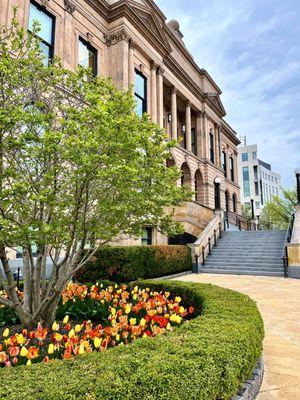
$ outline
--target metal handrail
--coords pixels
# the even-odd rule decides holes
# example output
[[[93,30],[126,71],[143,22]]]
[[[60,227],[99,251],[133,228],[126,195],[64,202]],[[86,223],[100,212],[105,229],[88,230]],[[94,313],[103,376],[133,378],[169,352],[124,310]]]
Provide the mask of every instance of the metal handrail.
[[[249,218],[243,216],[236,213],[234,213],[230,211],[226,211],[225,214],[225,219],[228,229],[229,227],[229,220],[231,220],[237,227],[238,225],[240,232],[242,229],[242,222],[246,223],[247,229],[248,230],[252,230],[252,225],[254,226],[254,230],[258,229],[257,228],[256,224],[253,224]]]
[[[220,221],[218,229],[214,229],[214,233],[213,233],[212,237],[208,237],[208,238],[207,242],[205,246],[202,246],[202,252],[201,250],[202,256],[202,260],[201,264],[202,266],[205,265],[205,253],[208,246],[208,255],[211,255],[211,252],[212,246],[216,247],[217,245],[217,240],[220,238],[222,238],[222,224]],[[213,240],[213,245],[212,242],[212,238]],[[225,217],[224,220],[225,222]],[[224,231],[226,230],[225,228]]]
[[[290,243],[292,235],[295,217],[295,213],[294,212],[291,216],[288,227],[286,235],[283,249],[281,258],[283,262],[284,270],[284,275],[286,279],[288,276],[288,269],[289,265],[288,258],[288,249],[287,244]]]

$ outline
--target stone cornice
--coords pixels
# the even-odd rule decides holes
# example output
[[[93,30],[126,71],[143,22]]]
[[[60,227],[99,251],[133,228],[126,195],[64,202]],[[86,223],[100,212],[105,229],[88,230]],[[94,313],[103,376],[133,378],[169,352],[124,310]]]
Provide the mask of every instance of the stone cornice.
[[[64,0],[64,3],[66,11],[70,13],[71,14],[73,14],[76,9],[76,7],[74,3],[72,1],[68,0]]]
[[[104,38],[108,47],[115,44],[121,41],[126,40],[124,41],[129,41],[129,35],[125,28],[122,28],[108,34],[104,34]]]

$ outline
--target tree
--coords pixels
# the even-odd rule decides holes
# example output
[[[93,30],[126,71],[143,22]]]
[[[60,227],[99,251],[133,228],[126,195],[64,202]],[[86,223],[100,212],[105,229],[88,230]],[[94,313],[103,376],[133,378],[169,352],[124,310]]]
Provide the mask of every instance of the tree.
[[[181,226],[172,220],[172,213],[166,213],[166,206],[177,206],[188,197],[186,191],[175,184],[181,174],[174,168],[168,168],[166,162],[175,143],[168,141],[163,130],[151,122],[146,114],[140,119],[135,112],[135,103],[130,91],[118,91],[109,80],[93,77],[89,71],[83,69],[73,72],[64,69],[59,60],[54,58],[47,66],[40,51],[36,31],[30,34],[18,25],[15,12],[11,27],[1,29],[0,47],[0,256],[5,277],[0,274],[0,284],[5,290],[8,297],[0,297],[0,304],[13,308],[24,326],[32,326],[39,322],[51,325],[63,289],[72,276],[91,259],[99,247],[122,235],[140,236],[144,226],[155,226],[165,233],[176,234]],[[22,247],[24,274],[24,299],[18,297],[5,249],[17,245]],[[46,280],[45,271],[47,257],[51,259],[52,273],[50,279]],[[36,246],[36,258],[32,251],[32,244]]]
[[[290,190],[282,189],[283,197],[276,196],[272,196],[272,198],[264,207],[261,214],[260,220],[260,224],[262,228],[268,229],[272,229],[274,226],[283,229],[287,229],[289,223],[292,215],[295,211],[295,209],[297,202],[297,197],[296,190]]]

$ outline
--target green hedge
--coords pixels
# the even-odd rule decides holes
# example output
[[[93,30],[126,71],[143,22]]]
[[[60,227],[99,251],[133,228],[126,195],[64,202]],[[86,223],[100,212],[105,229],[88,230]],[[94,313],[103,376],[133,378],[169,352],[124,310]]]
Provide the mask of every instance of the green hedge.
[[[97,254],[89,264],[76,275],[76,280],[83,283],[90,282],[95,282],[99,280],[106,279],[112,280],[115,282],[127,282],[139,279],[150,279],[175,274],[181,272],[192,270],[192,261],[190,248],[186,246],[130,246],[128,247],[105,247],[99,250]]]
[[[211,285],[175,282],[150,281],[139,284],[160,290],[165,289],[182,296],[185,302],[192,303],[197,307],[201,307],[202,314],[193,320],[185,323],[171,333],[150,339],[141,339],[129,346],[118,347],[101,353],[92,353],[67,361],[56,361],[51,364],[41,364],[30,367],[23,367],[0,370],[0,400],[92,400],[101,399],[122,400],[126,399],[161,400],[188,400],[192,399],[205,400],[230,400],[241,384],[249,377],[254,366],[261,355],[264,332],[262,320],[255,303],[247,296]]]

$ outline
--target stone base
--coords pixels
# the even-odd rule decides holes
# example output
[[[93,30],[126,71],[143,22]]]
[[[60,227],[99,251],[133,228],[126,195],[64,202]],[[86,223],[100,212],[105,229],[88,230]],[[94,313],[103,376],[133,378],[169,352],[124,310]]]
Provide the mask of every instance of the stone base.
[[[232,398],[232,400],[254,400],[259,392],[263,380],[264,372],[264,362],[262,358],[261,358],[254,369],[251,378],[245,382],[243,386],[237,395]]]
[[[289,266],[288,271],[288,277],[291,278],[295,278],[300,279],[300,265],[298,266]]]

